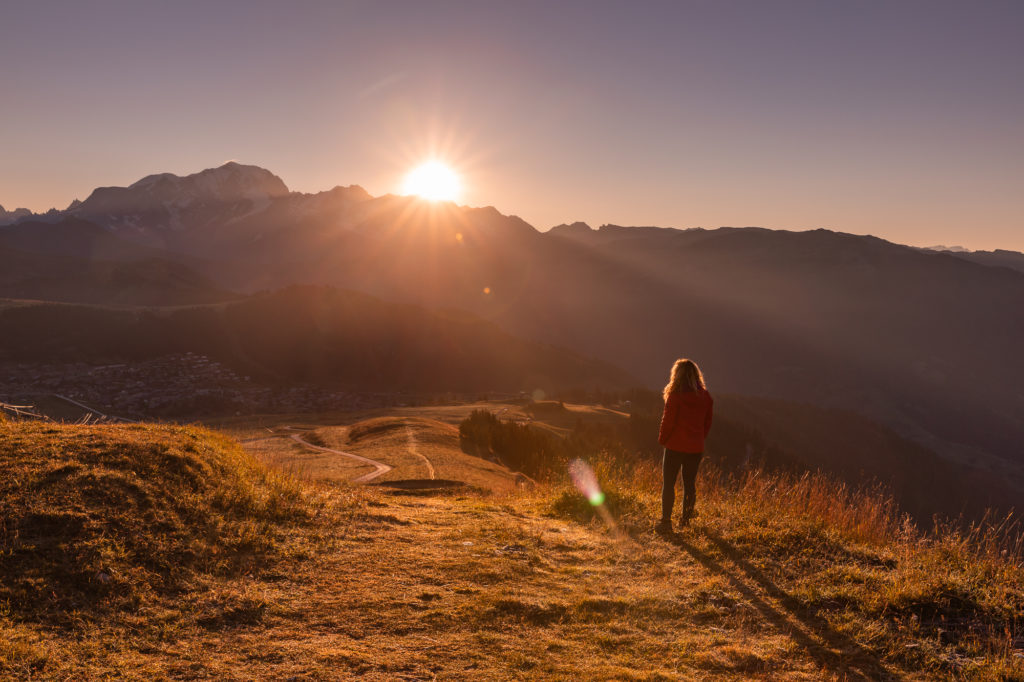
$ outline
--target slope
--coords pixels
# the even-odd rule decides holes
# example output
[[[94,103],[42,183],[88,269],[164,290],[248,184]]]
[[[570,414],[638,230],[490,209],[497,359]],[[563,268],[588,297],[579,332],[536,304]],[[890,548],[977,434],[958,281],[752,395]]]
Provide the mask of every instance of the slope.
[[[371,417],[364,413],[324,415],[320,420],[310,420],[311,415],[228,419],[210,423],[211,427],[239,440],[246,451],[264,463],[290,471],[304,479],[359,482],[362,477],[372,474],[370,482],[375,485],[396,481],[420,481],[428,487],[431,480],[464,485],[493,492],[507,492],[516,486],[516,476],[502,465],[467,454],[460,449],[457,426],[423,416],[399,415],[390,410]],[[366,458],[386,467],[376,471]]]
[[[667,542],[644,532],[656,502],[647,478],[634,485],[599,466],[619,533],[609,533],[576,491],[555,486],[511,497],[468,495],[413,496],[389,494],[380,489],[288,484],[239,454],[235,446],[202,431],[161,427],[80,428],[7,424],[0,440],[5,467],[0,472],[7,532],[0,536],[0,586],[10,606],[0,616],[0,672],[9,678],[210,677],[221,679],[298,678],[470,678],[853,679],[1019,678],[1024,675],[1019,616],[1024,606],[1024,577],[1020,565],[947,533],[928,540],[904,529],[874,500],[850,495],[822,480],[749,479],[736,488],[705,478],[699,524]]]
[[[20,361],[124,362],[189,351],[208,355],[242,372],[272,383],[307,382],[354,390],[383,391],[519,391],[587,383],[623,386],[633,382],[628,374],[607,364],[583,358],[565,350],[513,337],[492,324],[467,315],[435,313],[414,306],[389,303],[360,294],[317,287],[298,287],[222,305],[178,309],[110,310],[104,308],[55,305],[18,306],[0,310],[0,323],[6,331],[0,342],[0,360]]]
[[[1018,469],[1005,467],[989,470],[948,461],[888,428],[853,412],[785,401],[727,394],[716,396],[716,423],[708,444],[708,452],[724,468],[732,470],[753,466],[794,473],[822,471],[854,486],[880,484],[909,513],[926,528],[936,514],[949,518],[981,519],[988,509],[998,509],[1006,513],[1017,507],[1024,496],[1024,479]]]

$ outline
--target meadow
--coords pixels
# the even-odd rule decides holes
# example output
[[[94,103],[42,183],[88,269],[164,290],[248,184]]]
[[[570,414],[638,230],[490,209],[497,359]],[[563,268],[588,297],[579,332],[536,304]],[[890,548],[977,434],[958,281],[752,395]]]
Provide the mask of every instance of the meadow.
[[[590,459],[605,492],[611,524],[560,474],[530,485],[486,485],[509,477],[496,463],[460,452],[455,426],[471,408],[428,413],[409,409],[389,416],[357,414],[348,425],[332,424],[316,440],[402,461],[410,431],[446,477],[459,475],[459,456],[479,460],[475,485],[420,490],[373,484],[358,486],[280,461],[270,465],[223,433],[204,428],[159,425],[77,426],[9,421],[0,426],[0,606],[0,673],[14,679],[353,679],[907,679],[1024,679],[1024,568],[1008,527],[981,523],[972,533],[950,525],[922,532],[877,491],[849,489],[822,475],[792,476],[751,471],[735,478],[708,466],[699,481],[700,515],[690,527],[666,539],[650,533],[658,503],[656,466],[596,454]],[[280,438],[281,455],[296,441]]]

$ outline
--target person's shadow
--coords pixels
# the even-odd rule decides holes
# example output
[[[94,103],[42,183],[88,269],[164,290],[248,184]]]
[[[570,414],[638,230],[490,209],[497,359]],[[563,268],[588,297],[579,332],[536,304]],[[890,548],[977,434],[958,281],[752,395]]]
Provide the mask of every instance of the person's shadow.
[[[822,618],[803,609],[798,601],[769,580],[759,569],[749,563],[738,550],[711,530],[700,528],[693,532],[705,538],[739,570],[730,570],[717,560],[694,545],[684,534],[676,533],[667,537],[669,541],[688,553],[709,572],[723,577],[778,630],[787,634],[804,649],[821,667],[843,679],[860,680],[899,680],[901,676],[888,668],[870,651],[847,636],[835,630]],[[762,597],[751,583],[758,587],[781,608],[777,608]]]

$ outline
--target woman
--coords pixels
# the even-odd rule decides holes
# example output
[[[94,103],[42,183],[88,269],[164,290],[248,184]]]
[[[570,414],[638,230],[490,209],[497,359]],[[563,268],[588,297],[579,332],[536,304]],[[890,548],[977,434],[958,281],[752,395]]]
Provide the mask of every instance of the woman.
[[[712,399],[706,388],[703,376],[697,364],[688,359],[679,359],[673,365],[669,381],[663,392],[665,406],[660,428],[659,443],[664,446],[663,466],[662,517],[656,528],[658,532],[668,533],[672,532],[671,517],[675,495],[675,485],[678,474],[681,468],[684,490],[681,524],[686,525],[695,515],[695,484],[698,467],[703,454],[704,444],[712,423]]]

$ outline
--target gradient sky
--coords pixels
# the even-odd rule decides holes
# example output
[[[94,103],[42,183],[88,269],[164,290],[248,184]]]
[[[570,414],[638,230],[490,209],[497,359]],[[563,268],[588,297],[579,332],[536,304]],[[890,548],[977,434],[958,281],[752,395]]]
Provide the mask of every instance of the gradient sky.
[[[402,176],[417,160],[437,154],[461,171],[466,188],[461,203],[495,206],[544,230],[562,221],[672,226],[756,225],[784,229],[828,228],[917,245],[956,244],[974,248],[1024,248],[1024,2],[859,1],[529,2],[431,2],[87,1],[62,2],[0,0],[0,205],[43,210],[85,197],[96,186],[125,185],[153,172],[191,173],[232,159],[269,168],[294,190],[310,192],[359,183],[374,195],[399,191]]]

